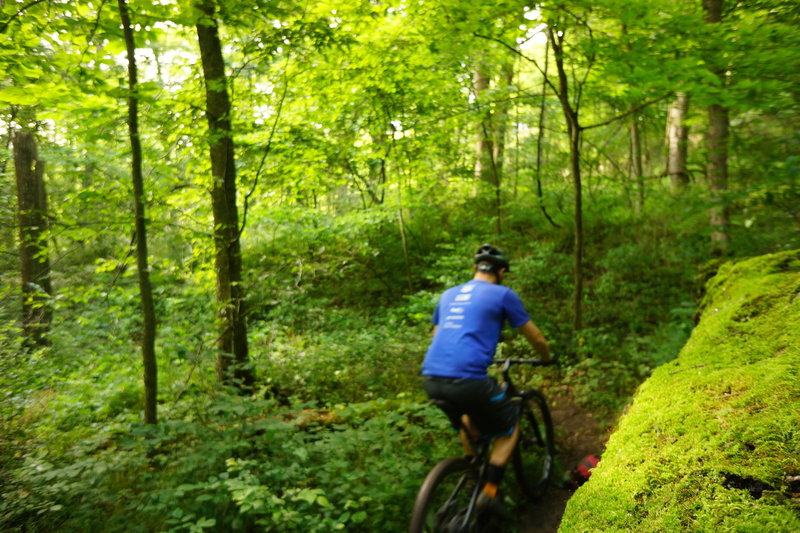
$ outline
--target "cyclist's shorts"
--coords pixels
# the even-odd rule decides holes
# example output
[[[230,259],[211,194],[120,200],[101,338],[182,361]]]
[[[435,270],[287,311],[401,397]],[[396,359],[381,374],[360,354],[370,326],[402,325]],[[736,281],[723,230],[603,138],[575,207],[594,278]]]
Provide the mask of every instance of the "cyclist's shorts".
[[[510,400],[495,379],[490,377],[482,379],[448,378],[429,376],[424,376],[423,386],[429,398],[447,400],[451,408],[443,408],[454,428],[459,429],[461,425],[461,415],[466,414],[481,433],[483,437],[493,437],[506,436],[513,433],[518,415],[518,406]]]

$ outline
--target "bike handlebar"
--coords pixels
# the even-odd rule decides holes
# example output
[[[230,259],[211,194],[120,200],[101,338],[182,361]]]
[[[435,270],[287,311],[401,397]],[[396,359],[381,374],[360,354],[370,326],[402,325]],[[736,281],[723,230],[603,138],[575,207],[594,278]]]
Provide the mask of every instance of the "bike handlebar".
[[[493,364],[503,364],[503,370],[507,370],[512,365],[521,364],[525,364],[533,366],[549,366],[558,364],[558,355],[552,355],[550,360],[546,361],[539,359],[524,359],[504,358],[493,361]]]

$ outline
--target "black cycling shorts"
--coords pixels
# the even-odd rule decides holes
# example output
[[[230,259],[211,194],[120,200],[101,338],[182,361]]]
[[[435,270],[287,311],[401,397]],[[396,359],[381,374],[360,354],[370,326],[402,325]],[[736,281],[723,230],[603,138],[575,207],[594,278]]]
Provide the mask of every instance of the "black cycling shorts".
[[[481,379],[447,378],[428,376],[424,376],[424,389],[430,398],[446,400],[451,408],[443,408],[454,428],[459,429],[461,425],[461,415],[466,414],[481,433],[483,437],[495,437],[511,435],[514,430],[519,410],[516,404],[511,401],[494,378],[489,377]]]

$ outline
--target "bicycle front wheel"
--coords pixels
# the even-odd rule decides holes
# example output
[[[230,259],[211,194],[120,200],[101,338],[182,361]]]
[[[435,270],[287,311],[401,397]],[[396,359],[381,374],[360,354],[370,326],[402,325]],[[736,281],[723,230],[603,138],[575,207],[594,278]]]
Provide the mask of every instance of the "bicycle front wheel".
[[[413,509],[409,533],[443,532],[450,533],[471,531],[473,527],[467,513],[474,514],[470,507],[472,496],[477,480],[477,471],[465,458],[449,458],[442,461],[433,468],[426,477],[417,496]]]
[[[519,441],[513,455],[513,461],[515,472],[519,485],[526,496],[532,499],[541,496],[548,484],[552,471],[555,452],[553,426],[551,416],[544,395],[535,389],[521,393],[520,413],[519,417],[520,431]]]

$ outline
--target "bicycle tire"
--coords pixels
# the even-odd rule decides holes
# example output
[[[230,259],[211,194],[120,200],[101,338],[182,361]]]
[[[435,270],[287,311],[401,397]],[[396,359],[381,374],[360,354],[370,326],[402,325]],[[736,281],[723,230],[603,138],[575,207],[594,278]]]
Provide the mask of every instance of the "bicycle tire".
[[[553,460],[555,453],[553,424],[545,397],[540,391],[531,390],[520,393],[520,413],[519,417],[520,429],[519,441],[513,453],[513,463],[516,476],[523,493],[531,500],[540,497],[547,487],[553,468]]]
[[[463,521],[470,503],[473,489],[478,479],[478,470],[465,459],[453,457],[444,460],[437,464],[427,475],[419,491],[414,505],[409,529],[409,533],[448,532],[471,531],[470,526],[462,529]]]

